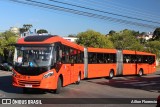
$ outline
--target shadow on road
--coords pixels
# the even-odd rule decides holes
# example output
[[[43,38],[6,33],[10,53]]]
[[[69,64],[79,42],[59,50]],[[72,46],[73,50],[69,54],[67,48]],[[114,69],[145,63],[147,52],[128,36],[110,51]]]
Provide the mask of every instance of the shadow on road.
[[[23,89],[22,88],[14,87],[12,84],[12,76],[0,76],[0,90],[8,93],[13,93],[22,94],[23,93]],[[26,94],[45,94],[44,91],[35,89],[33,89],[29,91],[30,92]]]
[[[102,85],[110,86],[118,88],[126,88],[135,89],[139,89],[152,92],[156,92],[159,93],[160,91],[160,77],[152,77],[148,76],[148,77],[146,76],[142,77],[138,77],[134,76],[130,77],[124,76],[126,77],[115,77],[114,79],[108,80],[104,80],[104,79],[101,81],[96,81],[88,80],[88,82],[90,82]],[[158,73],[157,75],[159,75]]]

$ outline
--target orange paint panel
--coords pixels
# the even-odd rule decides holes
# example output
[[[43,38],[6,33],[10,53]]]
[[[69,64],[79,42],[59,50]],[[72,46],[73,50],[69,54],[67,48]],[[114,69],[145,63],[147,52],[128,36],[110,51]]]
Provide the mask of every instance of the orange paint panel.
[[[130,63],[128,64],[123,64],[123,75],[131,75],[136,74],[136,64],[134,63]]]
[[[57,79],[56,74],[54,71],[54,75],[50,77],[46,78],[43,78],[43,76],[45,73],[42,74],[38,76],[27,76],[21,75],[18,73],[14,71],[16,74],[16,76],[12,76],[13,82],[12,84],[15,86],[19,87],[34,88],[49,89],[56,89],[57,87]]]
[[[149,74],[149,69],[150,65],[149,64],[145,64],[141,63],[143,64],[137,64],[137,75],[140,69],[144,70],[143,71],[143,74]]]
[[[78,79],[79,72],[81,72],[82,78],[84,78],[84,64],[61,64],[59,71],[56,72],[58,72],[57,76],[61,75],[62,73],[63,79],[63,86],[65,86],[72,83],[76,82]]]
[[[136,52],[137,51],[126,50],[121,51],[124,53],[122,54],[135,54]]]
[[[116,73],[115,69],[116,71],[116,64],[88,64],[88,78],[104,77],[108,77],[109,75],[110,70],[113,69]]]
[[[93,48],[89,47],[88,50],[88,52],[92,52],[101,53],[116,53],[116,49],[110,49],[98,48]]]

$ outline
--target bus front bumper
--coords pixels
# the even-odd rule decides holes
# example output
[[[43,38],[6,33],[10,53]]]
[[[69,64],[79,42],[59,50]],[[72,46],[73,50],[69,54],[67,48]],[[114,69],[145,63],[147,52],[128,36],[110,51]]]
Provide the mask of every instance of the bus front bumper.
[[[56,89],[57,87],[57,83],[56,79],[57,80],[55,76],[47,77],[49,78],[43,78],[42,76],[36,77],[38,76],[34,77],[36,76],[24,76],[20,77],[16,76],[17,77],[13,76],[12,78],[13,80],[13,84],[12,82],[13,86],[19,87],[32,88],[47,89]]]

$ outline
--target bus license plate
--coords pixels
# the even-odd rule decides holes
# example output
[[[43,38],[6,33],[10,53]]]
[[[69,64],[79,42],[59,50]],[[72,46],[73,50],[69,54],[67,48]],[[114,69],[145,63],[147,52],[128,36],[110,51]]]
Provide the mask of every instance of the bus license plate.
[[[25,84],[25,87],[31,88],[33,86],[30,84]]]

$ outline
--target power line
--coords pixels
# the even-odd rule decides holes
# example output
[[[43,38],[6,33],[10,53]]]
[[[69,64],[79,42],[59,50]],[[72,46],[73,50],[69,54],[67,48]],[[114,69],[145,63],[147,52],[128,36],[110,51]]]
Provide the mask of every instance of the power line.
[[[155,13],[153,13],[153,11],[145,11],[144,9],[143,12],[141,12],[143,10],[138,8],[134,8],[134,7],[132,7],[133,10],[129,10],[133,12],[135,11],[135,12],[138,12],[138,13],[143,14],[145,13],[145,14],[151,13],[148,15],[155,16],[156,18],[158,16],[152,15],[152,14],[155,14]],[[119,7],[119,8],[122,8],[128,10],[128,8],[130,8],[130,6],[127,6],[123,4],[121,4],[116,2],[116,3],[110,0],[104,0],[104,1],[108,1],[113,4],[112,6]],[[126,6],[126,8],[124,8],[123,6]],[[103,4],[103,3],[102,3]],[[111,4],[110,5],[111,5]],[[159,17],[158,18],[159,18]]]
[[[126,13],[126,14],[131,16],[132,15],[136,15],[136,17],[139,16],[143,16],[147,21],[148,19],[151,20],[151,19],[154,20],[156,19],[158,22],[160,18],[159,16],[152,15],[154,14],[149,14],[146,12],[142,12],[139,10],[140,11],[136,10],[138,11],[132,10],[128,10],[128,8],[118,7],[120,6],[113,5],[106,3],[108,4],[101,3],[103,2],[97,1],[88,0],[86,1],[81,1],[80,5],[85,4],[85,6],[93,6],[94,4],[94,8],[98,8],[97,7],[103,10],[109,8],[107,9],[112,9],[117,11],[121,13],[122,15],[122,13]],[[75,1],[77,2],[73,2],[77,4],[79,2]],[[70,1],[72,0],[68,0]],[[86,5],[87,4],[89,5]]]
[[[150,21],[152,20],[146,20],[138,18],[128,16],[124,15],[122,15],[110,12],[99,10],[95,9],[82,6],[72,4],[64,2],[53,0],[48,0],[50,1],[63,4],[72,6],[81,8],[94,11],[98,12],[105,13],[116,16],[124,17],[125,18],[137,20],[147,22],[153,23],[160,24],[160,22]],[[31,0],[26,0],[29,1],[33,1]]]
[[[27,2],[16,0],[9,0],[11,1],[23,4],[35,6],[43,8],[51,9],[67,12],[75,14],[89,17],[96,18],[104,20],[113,21],[111,22],[116,22],[120,23],[133,25],[145,27],[152,28],[157,28],[157,26],[146,24],[135,22],[125,20],[121,19],[119,19],[111,17],[100,15],[87,12],[77,10],[63,7],[54,5],[48,4],[41,2],[30,0],[26,0]]]

